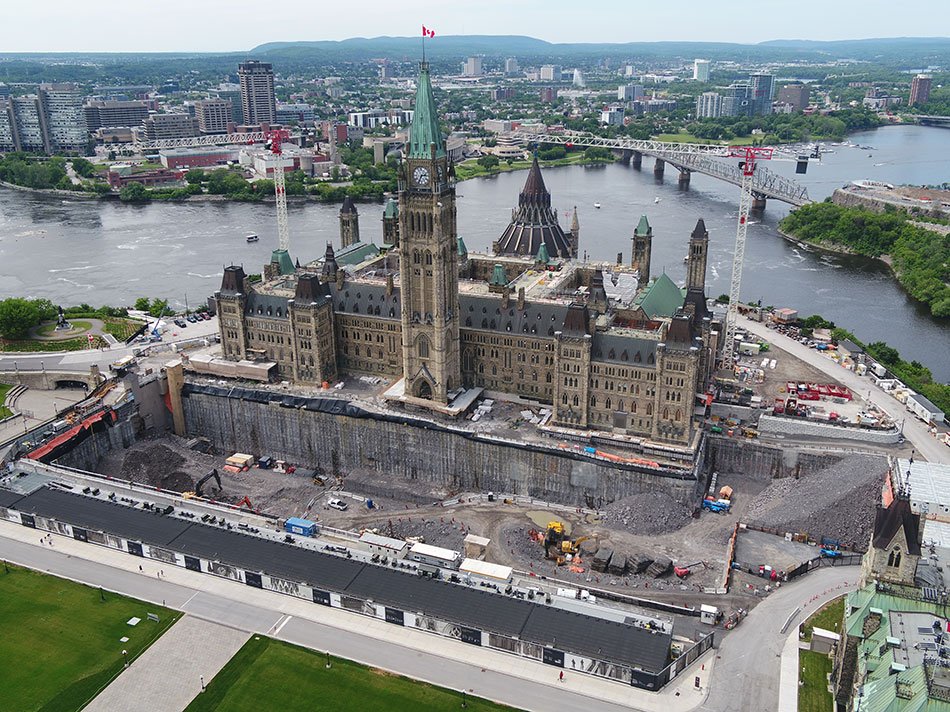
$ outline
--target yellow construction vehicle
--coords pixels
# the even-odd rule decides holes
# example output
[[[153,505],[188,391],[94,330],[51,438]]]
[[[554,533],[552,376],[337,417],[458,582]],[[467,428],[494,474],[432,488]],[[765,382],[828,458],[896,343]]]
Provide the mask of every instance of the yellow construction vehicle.
[[[573,541],[569,540],[563,540],[561,543],[560,550],[562,554],[570,554],[574,555],[580,553],[580,545],[584,542],[590,540],[599,541],[599,535],[590,535],[588,536],[581,537]]]
[[[564,537],[565,527],[563,522],[555,521],[551,521],[548,525],[543,542],[545,550],[545,556],[549,559],[555,559],[559,558],[559,553]]]

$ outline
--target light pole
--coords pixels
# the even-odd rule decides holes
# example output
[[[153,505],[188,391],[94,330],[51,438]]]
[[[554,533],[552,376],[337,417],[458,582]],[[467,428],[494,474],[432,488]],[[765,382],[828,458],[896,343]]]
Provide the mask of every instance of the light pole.
[[[327,660],[326,665],[326,669],[330,669],[331,668],[331,664],[329,651],[327,651],[326,654]]]
[[[122,650],[124,668],[128,668],[129,665],[127,659],[127,652],[126,650]]]
[[[201,689],[202,693],[206,689],[204,681],[203,674],[199,676],[200,679]]]

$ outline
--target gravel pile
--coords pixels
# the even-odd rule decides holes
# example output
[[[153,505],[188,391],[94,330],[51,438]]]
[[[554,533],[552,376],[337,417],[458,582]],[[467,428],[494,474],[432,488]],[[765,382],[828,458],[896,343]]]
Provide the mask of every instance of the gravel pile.
[[[123,459],[120,472],[117,476],[121,478],[179,492],[194,490],[194,479],[181,469],[187,464],[186,459],[164,444],[154,444],[141,450],[130,450]]]
[[[464,538],[470,531],[462,528],[462,522],[457,518],[453,524],[450,517],[442,517],[402,516],[400,522],[400,517],[395,517],[378,522],[371,526],[378,529],[381,535],[402,539],[409,537],[423,537],[424,543],[457,551],[464,552]],[[393,528],[390,533],[390,520]]]
[[[605,509],[603,515],[604,524],[626,530],[634,534],[657,535],[676,531],[687,525],[692,520],[692,510],[665,492],[654,490],[621,499],[614,502]]]
[[[887,469],[887,458],[867,455],[855,455],[843,458],[840,462],[799,479],[788,478],[777,480],[751,501],[744,519],[750,523],[770,528],[796,532],[806,532],[813,538],[829,537],[863,550],[867,546],[882,485]]]

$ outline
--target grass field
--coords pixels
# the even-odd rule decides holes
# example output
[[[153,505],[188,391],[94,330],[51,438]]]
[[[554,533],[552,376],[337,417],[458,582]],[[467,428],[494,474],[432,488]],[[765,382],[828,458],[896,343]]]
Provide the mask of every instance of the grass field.
[[[272,710],[304,709],[308,712],[363,712],[367,710],[418,712],[457,709],[461,707],[461,693],[433,686],[332,657],[331,669],[326,670],[326,656],[309,650],[257,635],[249,640],[187,708],[185,712],[264,712]],[[497,712],[513,709],[470,696],[466,696],[467,708],[479,712]]]
[[[104,317],[104,330],[120,341],[125,341],[142,326],[142,322],[137,320],[117,318],[115,317]]]
[[[73,330],[81,330],[85,331],[91,328],[92,326],[91,322],[79,320],[75,321],[70,321]],[[56,323],[41,326],[38,330],[41,335],[46,336],[55,335]]]
[[[14,386],[8,384],[0,383],[0,419],[8,417],[13,414],[3,405],[7,392]]]
[[[10,340],[0,339],[0,351],[7,352],[46,352],[77,351],[90,348],[90,343],[85,335],[76,338],[60,341],[20,340]],[[91,348],[98,348],[106,343],[100,336],[94,336]]]
[[[0,686],[0,707],[6,710],[50,712],[69,712],[80,709],[123,670],[122,649],[126,650],[130,663],[178,619],[180,613],[108,592],[102,601],[100,590],[10,565],[8,571],[0,569]],[[133,616],[143,619],[135,628],[125,623]],[[160,623],[147,621],[148,612],[160,616]],[[120,642],[121,637],[129,637],[128,642]]]
[[[805,622],[804,631],[804,640],[810,641],[813,628],[817,627],[837,633],[841,634],[841,627],[844,610],[844,597],[840,597],[826,604],[814,614]]]
[[[804,684],[799,687],[798,706],[799,712],[833,712],[833,696],[828,690],[827,676],[832,670],[832,662],[829,656],[819,653],[800,649],[800,664],[804,671],[800,675]]]

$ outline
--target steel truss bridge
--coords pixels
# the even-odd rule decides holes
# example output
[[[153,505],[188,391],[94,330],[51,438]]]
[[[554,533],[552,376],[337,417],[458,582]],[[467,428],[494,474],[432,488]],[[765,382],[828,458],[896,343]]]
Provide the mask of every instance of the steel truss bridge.
[[[643,154],[657,159],[654,169],[655,175],[662,175],[664,163],[668,163],[680,171],[680,184],[685,186],[689,181],[690,172],[698,172],[742,187],[743,172],[735,160],[727,161],[721,159],[730,158],[731,147],[720,145],[678,143],[622,138],[605,138],[578,132],[569,132],[554,134],[537,134],[525,132],[509,132],[503,135],[520,142],[551,144],[569,146],[600,147],[615,151],[619,150],[629,155],[638,167]],[[751,187],[751,191],[756,201],[755,207],[764,207],[765,198],[773,198],[798,207],[810,202],[806,188],[791,180],[770,171],[761,164],[757,164]],[[797,161],[799,155],[775,149],[772,160]]]
[[[259,131],[255,132],[220,134],[212,134],[192,137],[168,139],[149,140],[145,139],[131,143],[102,144],[104,147],[113,150],[122,150],[155,151],[163,149],[188,148],[231,145],[247,145],[257,143],[263,143],[268,139],[265,132]],[[296,140],[300,136],[290,136],[289,140]]]

